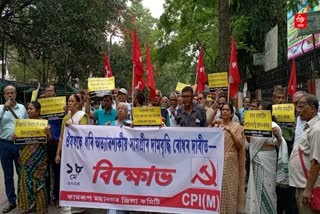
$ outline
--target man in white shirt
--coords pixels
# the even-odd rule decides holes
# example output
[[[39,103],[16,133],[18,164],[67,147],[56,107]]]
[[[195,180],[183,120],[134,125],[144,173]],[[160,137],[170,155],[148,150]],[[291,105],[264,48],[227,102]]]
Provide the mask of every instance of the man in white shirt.
[[[305,95],[300,98],[297,104],[297,111],[302,120],[307,121],[303,131],[297,141],[297,144],[294,148],[290,157],[289,164],[289,185],[296,188],[296,198],[300,214],[311,213],[319,213],[310,209],[310,204],[312,193],[312,189],[315,187],[320,187],[320,178],[319,174],[320,170],[320,145],[319,141],[320,137],[320,118],[318,114],[319,102],[315,96],[311,95]],[[308,175],[308,179],[306,179],[302,165],[302,160],[306,167]],[[302,159],[300,159],[299,154],[299,149],[302,155]]]
[[[177,112],[179,108],[178,103],[178,97],[176,93],[174,92],[173,91],[170,95],[170,102],[171,106],[168,108],[170,124],[170,127],[175,127],[177,125],[176,120],[177,116]]]

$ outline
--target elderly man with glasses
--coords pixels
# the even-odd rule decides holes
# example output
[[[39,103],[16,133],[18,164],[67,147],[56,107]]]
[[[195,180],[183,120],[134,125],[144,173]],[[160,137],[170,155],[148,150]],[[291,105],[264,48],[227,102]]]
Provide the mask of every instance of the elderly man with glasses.
[[[289,160],[289,185],[295,188],[295,194],[298,207],[300,214],[309,213],[319,213],[319,212],[312,210],[310,206],[310,202],[312,197],[312,189],[315,187],[320,187],[320,178],[319,174],[320,170],[320,146],[319,142],[320,136],[320,118],[318,114],[319,102],[315,96],[311,95],[303,95],[298,101],[296,108],[298,113],[302,120],[306,121],[304,128],[294,147]]]

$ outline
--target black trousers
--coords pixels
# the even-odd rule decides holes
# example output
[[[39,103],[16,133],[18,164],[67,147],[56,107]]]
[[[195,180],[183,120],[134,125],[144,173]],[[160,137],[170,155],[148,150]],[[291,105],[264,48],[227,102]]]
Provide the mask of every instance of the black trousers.
[[[56,143],[49,143],[47,144],[48,150],[48,168],[49,174],[48,178],[46,182],[49,201],[59,201],[60,180],[60,164],[56,164],[55,161],[56,153],[58,145],[57,141]],[[53,195],[55,197],[50,199],[51,185],[53,186]],[[51,172],[50,167],[51,169],[52,167],[52,175]],[[52,185],[51,182],[53,180],[53,184]],[[51,178],[53,177],[53,179],[52,180]]]
[[[277,200],[277,213],[280,214],[284,214],[282,213],[289,214],[299,214],[297,204],[295,198],[295,188],[291,187],[281,187],[277,186],[276,188]]]

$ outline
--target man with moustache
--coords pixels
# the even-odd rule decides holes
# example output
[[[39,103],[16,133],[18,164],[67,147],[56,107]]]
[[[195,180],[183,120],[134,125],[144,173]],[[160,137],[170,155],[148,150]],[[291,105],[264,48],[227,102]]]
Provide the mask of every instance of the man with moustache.
[[[200,105],[196,104],[193,103],[193,98],[194,96],[192,87],[188,86],[187,86],[183,88],[182,93],[183,104],[185,104],[180,108],[178,109],[177,116],[177,126],[184,127],[206,127],[208,126],[205,109]]]
[[[15,119],[26,119],[27,117],[26,110],[24,106],[16,102],[16,89],[13,85],[9,85],[4,88],[3,92],[5,100],[4,105],[0,105],[0,153],[1,163],[3,171],[5,184],[5,189],[7,198],[9,203],[2,211],[2,213],[7,213],[16,208],[17,207],[16,200],[17,198],[15,193],[14,180],[14,171],[13,162],[15,165],[16,171],[19,177],[20,166],[19,163],[19,145],[15,145],[12,136],[15,131]]]
[[[293,149],[289,162],[289,185],[295,188],[295,192],[296,200],[299,210],[299,214],[320,213],[315,211],[310,208],[310,203],[312,196],[312,189],[315,187],[320,187],[320,178],[319,174],[320,170],[320,146],[319,142],[320,136],[320,116],[318,115],[319,101],[315,96],[311,95],[303,95],[299,100],[297,104],[297,111],[302,120],[306,121],[304,128]],[[303,163],[304,164],[308,175],[308,179],[306,176],[303,167]]]
[[[59,202],[60,176],[60,164],[56,164],[55,160],[58,143],[61,130],[62,119],[58,118],[49,118],[48,123],[49,123],[52,137],[51,140],[49,140],[47,144],[48,160],[48,169],[49,174],[47,184],[47,188],[48,194],[50,194],[51,186],[53,187],[53,193],[52,198],[49,197],[55,205],[57,207],[59,206]],[[48,85],[45,89],[45,98],[56,97],[56,90],[54,86],[55,85]],[[52,170],[53,176],[50,176],[51,172],[50,167]],[[51,183],[52,180],[52,184]]]

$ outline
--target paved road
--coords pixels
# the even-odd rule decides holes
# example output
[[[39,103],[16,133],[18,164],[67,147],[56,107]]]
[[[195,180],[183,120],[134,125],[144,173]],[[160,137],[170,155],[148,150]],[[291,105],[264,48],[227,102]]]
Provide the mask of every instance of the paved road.
[[[0,164],[0,213],[2,213],[2,209],[8,204],[7,199],[5,194],[4,181],[3,172]],[[105,210],[99,209],[88,209],[87,212],[87,214],[105,214],[108,212]],[[60,209],[55,208],[52,204],[50,207],[49,205],[49,209],[48,213],[51,214],[60,214]],[[15,209],[8,214],[20,214],[19,210],[17,209]],[[17,182],[17,177],[15,174],[15,187],[18,187],[16,186]]]

